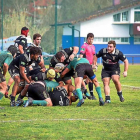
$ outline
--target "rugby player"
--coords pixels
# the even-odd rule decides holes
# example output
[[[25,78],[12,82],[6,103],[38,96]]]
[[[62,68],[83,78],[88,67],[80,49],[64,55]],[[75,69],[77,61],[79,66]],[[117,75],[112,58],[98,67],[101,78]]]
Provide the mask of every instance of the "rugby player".
[[[96,55],[94,61],[94,66],[92,67],[96,68],[96,66],[97,58],[102,57],[103,62],[103,66],[101,75],[104,86],[105,97],[105,101],[106,103],[110,103],[111,102],[110,97],[110,88],[109,86],[111,78],[114,83],[117,91],[117,93],[121,102],[124,102],[124,98],[122,94],[122,90],[120,80],[120,69],[119,60],[123,61],[124,63],[124,70],[123,74],[125,78],[127,75],[128,65],[128,61],[124,54],[116,48],[116,42],[112,40],[108,42],[108,44],[107,48],[101,49]]]
[[[84,100],[82,94],[81,87],[84,75],[87,75],[91,80],[95,86],[99,97],[99,103],[100,105],[104,105],[104,103],[101,92],[101,89],[97,80],[96,76],[93,71],[92,67],[89,63],[89,61],[85,58],[74,58],[74,60],[70,62],[70,63],[65,70],[61,73],[61,77],[64,77],[66,73],[67,73],[72,69],[74,69],[75,73],[75,79],[74,77],[76,90],[79,100],[79,101],[77,105],[77,107],[80,107],[84,102]]]
[[[15,58],[10,65],[8,70],[11,76],[14,80],[15,81],[12,91],[11,97],[11,101],[10,105],[13,106],[15,106],[15,97],[17,93],[18,89],[19,83],[22,82],[26,81],[27,84],[25,85],[27,86],[33,82],[29,80],[26,75],[25,70],[26,67],[32,64],[33,60],[34,62],[35,60],[42,69],[42,71],[46,70],[44,65],[41,61],[41,58],[39,56],[41,53],[40,49],[37,47],[33,47],[29,50],[31,51],[28,53],[23,54]]]
[[[81,48],[80,55],[79,57],[82,58],[86,58],[92,66],[93,62],[93,61],[95,53],[95,46],[93,45],[94,35],[93,33],[88,33],[87,36],[87,42],[83,44]],[[96,100],[96,99],[93,93],[93,84],[89,79],[88,77],[85,82],[87,84],[88,84],[89,89],[91,97],[92,100]]]
[[[49,67],[50,68],[54,69],[55,65],[58,63],[64,63],[62,64],[67,65],[71,62],[69,61],[72,61],[78,52],[79,51],[79,47],[74,46],[74,47],[67,48],[62,50],[61,51],[56,53],[57,54],[53,56],[50,62]],[[63,81],[67,84],[72,84],[71,76],[73,75],[73,70],[71,70],[67,75],[66,73],[65,77],[63,77]]]
[[[13,45],[10,45],[7,50],[8,51],[1,51],[0,54],[0,100],[2,99],[4,94],[5,94],[7,87],[6,81],[5,77],[8,70],[9,66],[13,59],[16,55],[17,51],[17,47],[16,49]]]
[[[15,44],[14,45],[17,49],[17,53],[16,57],[20,55],[20,54],[24,54],[27,50],[28,44],[27,46],[27,41],[26,37],[27,37],[29,33],[29,29],[27,27],[23,27],[21,30],[21,35],[15,40]],[[7,85],[7,90],[5,94],[5,97],[8,98],[8,92],[10,88],[10,87],[14,81],[14,80],[11,76],[10,78]]]

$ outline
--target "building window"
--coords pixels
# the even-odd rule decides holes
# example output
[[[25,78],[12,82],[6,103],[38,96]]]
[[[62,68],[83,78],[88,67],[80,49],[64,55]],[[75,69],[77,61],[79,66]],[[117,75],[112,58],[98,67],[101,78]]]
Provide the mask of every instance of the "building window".
[[[121,38],[121,42],[128,43],[129,42],[129,38]]]
[[[135,11],[134,20],[135,22],[140,21],[140,11]]]
[[[113,18],[115,22],[120,22],[120,16],[121,14],[120,13],[118,14],[113,15]]]
[[[138,8],[140,11],[140,6],[135,8],[133,8],[137,10]]]
[[[134,37],[134,43],[139,44],[140,44],[140,37]]]
[[[103,37],[95,37],[94,40],[93,44],[105,44],[109,42],[110,40],[114,40],[116,43],[123,44],[128,44],[129,42],[129,38],[127,37],[119,37],[121,38],[118,37],[114,38],[116,37],[110,38],[112,37],[101,38]]]
[[[108,42],[109,40],[109,38],[103,38],[103,42]]]
[[[124,12],[122,14],[122,21],[128,21],[128,11]]]

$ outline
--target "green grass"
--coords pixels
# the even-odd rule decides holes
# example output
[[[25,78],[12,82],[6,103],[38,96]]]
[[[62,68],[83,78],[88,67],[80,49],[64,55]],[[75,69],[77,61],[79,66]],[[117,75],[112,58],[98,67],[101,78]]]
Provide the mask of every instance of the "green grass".
[[[125,102],[121,103],[118,97],[113,83],[111,81],[111,103],[104,106],[99,106],[98,100],[96,101],[91,101],[86,99],[84,104],[79,108],[76,107],[77,102],[72,104],[71,106],[65,107],[42,107],[36,106],[24,108],[22,107],[10,107],[9,100],[4,98],[0,103],[0,107],[1,106],[5,108],[0,110],[0,140],[16,140],[27,139],[54,140],[52,139],[61,140],[94,140],[99,139],[97,140],[103,139],[108,140],[139,140],[140,138],[140,89],[136,89],[122,86],[123,94],[125,98]],[[124,85],[140,87],[140,65],[129,65],[128,77],[123,78],[122,74],[123,70],[123,66],[121,66],[121,84]],[[103,87],[100,76],[101,67],[100,65],[96,74],[98,79],[101,83],[100,83],[102,90],[103,98],[104,96]],[[94,92],[97,98],[97,95],[94,88]],[[9,75],[7,75],[8,80]]]

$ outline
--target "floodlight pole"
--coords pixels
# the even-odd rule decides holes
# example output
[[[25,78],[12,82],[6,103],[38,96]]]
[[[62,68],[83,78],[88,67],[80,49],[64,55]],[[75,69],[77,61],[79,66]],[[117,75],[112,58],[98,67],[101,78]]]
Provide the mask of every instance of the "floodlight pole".
[[[57,51],[57,0],[55,0],[55,55]]]

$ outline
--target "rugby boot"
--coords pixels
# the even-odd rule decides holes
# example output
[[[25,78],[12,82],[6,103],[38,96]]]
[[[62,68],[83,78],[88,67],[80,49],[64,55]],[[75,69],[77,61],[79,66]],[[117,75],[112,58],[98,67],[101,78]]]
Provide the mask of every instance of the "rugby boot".
[[[89,99],[91,100],[92,96],[87,92],[86,94],[85,92],[85,96]]]
[[[14,107],[15,105],[15,101],[11,101],[10,104],[11,107]]]
[[[91,100],[97,100],[95,96],[93,96],[95,95],[91,96]]]
[[[99,98],[99,105],[101,106],[105,105],[104,104],[103,98]]]
[[[29,97],[24,106],[24,107],[31,106],[33,102],[33,99],[30,97]]]
[[[22,105],[24,101],[21,99],[16,101],[16,106],[21,106]]]
[[[120,95],[119,97],[121,102],[124,102],[124,98],[123,95]]]
[[[106,100],[105,103],[111,103],[111,101],[110,100]]]
[[[82,99],[78,102],[77,107],[81,107],[82,104],[84,104],[84,99]]]

